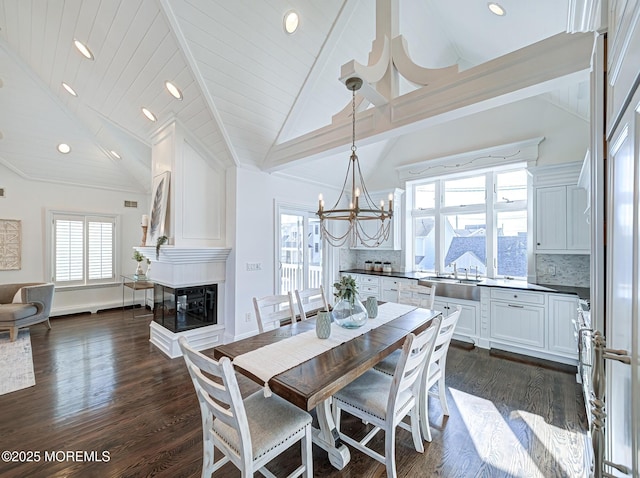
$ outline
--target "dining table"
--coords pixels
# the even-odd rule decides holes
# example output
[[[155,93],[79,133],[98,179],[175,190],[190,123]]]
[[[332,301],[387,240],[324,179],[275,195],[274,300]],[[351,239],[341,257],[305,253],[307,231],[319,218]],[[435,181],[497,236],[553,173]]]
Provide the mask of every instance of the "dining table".
[[[265,394],[274,393],[306,411],[316,411],[319,426],[313,430],[313,443],[327,451],[330,462],[336,469],[343,469],[350,460],[349,450],[340,440],[331,412],[331,396],[364,373],[397,349],[401,348],[407,335],[411,333],[418,334],[427,328],[432,320],[442,314],[438,311],[386,302],[379,307],[382,312],[388,303],[387,311],[392,310],[394,315],[376,325],[377,319],[368,319],[366,332],[342,342],[334,342],[328,349],[285,370],[270,377],[265,381],[265,375],[260,369],[266,360],[240,360],[244,357],[255,357],[254,352],[269,349],[271,353],[287,355],[295,341],[294,337],[304,334],[308,341],[322,341],[315,336],[315,316],[227,344],[216,346],[213,350],[213,355],[216,360],[226,357],[231,359],[237,372],[264,386]],[[343,332],[336,323],[331,323],[332,335],[339,336]]]

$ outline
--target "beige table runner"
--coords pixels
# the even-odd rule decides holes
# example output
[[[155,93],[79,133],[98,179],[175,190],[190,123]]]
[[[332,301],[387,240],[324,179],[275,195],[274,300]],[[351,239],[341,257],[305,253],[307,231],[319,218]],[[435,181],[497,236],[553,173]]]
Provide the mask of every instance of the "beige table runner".
[[[416,309],[416,306],[388,302],[379,306],[377,318],[367,320],[366,324],[356,329],[346,329],[334,323],[331,324],[331,336],[327,339],[319,339],[314,329],[291,337],[281,341],[264,346],[247,353],[240,355],[233,360],[234,364],[248,371],[264,381],[265,396],[269,396],[271,393],[267,383],[272,377],[292,368],[350,340]]]

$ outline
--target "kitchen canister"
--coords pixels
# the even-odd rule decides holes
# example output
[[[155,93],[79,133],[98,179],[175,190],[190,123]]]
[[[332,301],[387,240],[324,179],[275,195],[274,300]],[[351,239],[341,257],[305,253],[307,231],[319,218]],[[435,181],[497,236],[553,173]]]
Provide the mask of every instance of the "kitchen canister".
[[[377,317],[378,309],[378,302],[376,297],[371,296],[366,299],[365,306],[366,311],[367,310],[368,316],[371,320],[372,319]]]
[[[382,270],[382,262],[380,261],[375,261],[374,264],[374,271],[381,272]]]
[[[389,273],[392,272],[392,267],[391,262],[383,262],[383,270],[381,271]]]
[[[331,324],[332,318],[330,312],[325,310],[317,312],[316,323],[316,333],[318,338],[322,339],[326,339],[330,337],[331,331]]]
[[[365,271],[372,271],[373,269],[373,262],[368,260],[369,261],[365,261],[364,265],[365,269]]]

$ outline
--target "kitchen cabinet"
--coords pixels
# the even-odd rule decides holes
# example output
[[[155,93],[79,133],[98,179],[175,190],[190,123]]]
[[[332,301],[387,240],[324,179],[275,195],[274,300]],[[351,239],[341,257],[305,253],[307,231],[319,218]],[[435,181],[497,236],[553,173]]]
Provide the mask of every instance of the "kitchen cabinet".
[[[548,347],[550,351],[556,352],[573,358],[577,358],[577,338],[575,333],[574,322],[577,318],[578,300],[576,296],[554,295],[549,294],[549,312]]]
[[[536,213],[535,248],[536,252],[552,254],[557,253],[565,254],[570,253],[588,254],[590,250],[590,238],[589,225],[584,214],[587,204],[587,192],[583,189],[576,186],[562,186],[538,187],[536,191]]]
[[[578,297],[574,295],[496,288],[482,298],[488,300],[488,313],[490,348],[496,348],[522,354],[569,364],[577,364],[577,345],[573,320],[577,317]]]
[[[381,277],[373,275],[343,273],[340,275],[351,275],[356,282],[358,291],[358,299],[364,303],[367,298],[372,296],[381,301],[380,286]]]
[[[372,192],[370,196],[374,204],[378,207],[382,200],[386,211],[388,206],[389,194],[393,196],[393,216],[390,220],[390,231],[388,239],[382,242],[376,249],[381,250],[402,250],[402,196],[404,191],[395,187],[394,189]],[[380,221],[363,221],[359,223],[365,235],[373,236],[378,230],[380,226]],[[371,248],[358,244],[350,248],[355,249],[360,249],[371,250]],[[365,207],[361,201],[361,207]]]
[[[544,304],[544,294],[526,293],[510,290],[492,291],[490,309],[490,336],[493,342],[500,342],[509,344],[526,346],[527,348],[544,349],[545,345],[546,330],[545,323],[546,316]]]
[[[416,284],[417,280],[410,279],[396,278],[389,278],[385,277],[381,279],[382,283],[381,300],[386,301],[393,302],[397,301],[397,287],[399,283],[406,284]]]
[[[460,340],[473,342],[474,344],[478,342],[479,328],[478,324],[479,316],[479,302],[473,301],[436,296],[434,304],[434,309],[442,312],[445,316],[455,311],[456,306],[461,306],[461,312],[454,334],[454,338]]]

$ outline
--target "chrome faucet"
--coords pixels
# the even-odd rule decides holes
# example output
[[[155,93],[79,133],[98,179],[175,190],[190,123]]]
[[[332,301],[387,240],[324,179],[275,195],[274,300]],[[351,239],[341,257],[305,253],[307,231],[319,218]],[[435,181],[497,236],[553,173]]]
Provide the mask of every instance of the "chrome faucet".
[[[457,266],[455,262],[453,262],[452,265],[453,265],[454,277],[456,279],[458,279],[458,273]]]

